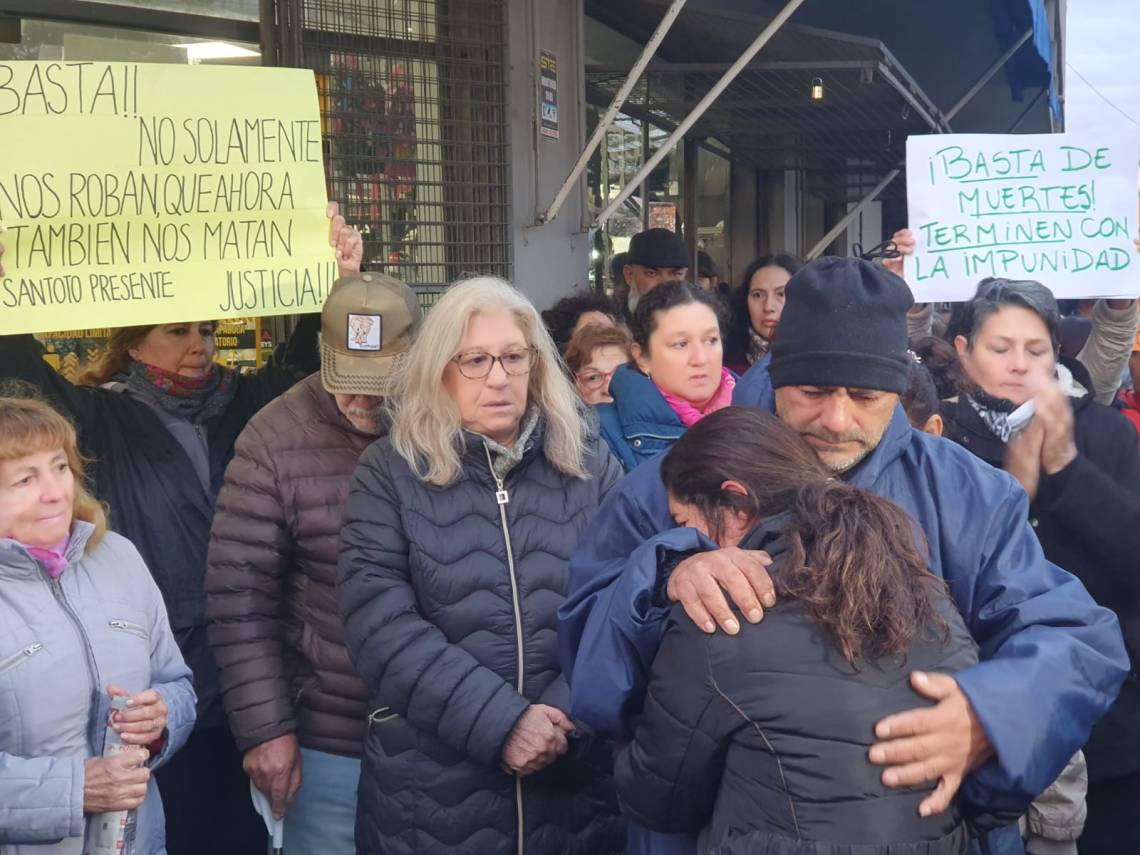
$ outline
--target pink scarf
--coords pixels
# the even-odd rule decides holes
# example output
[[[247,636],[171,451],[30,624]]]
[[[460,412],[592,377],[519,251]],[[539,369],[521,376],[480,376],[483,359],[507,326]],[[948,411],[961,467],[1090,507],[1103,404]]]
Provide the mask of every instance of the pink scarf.
[[[726,368],[722,368],[721,381],[715,393],[703,407],[699,408],[690,402],[666,392],[658,387],[659,390],[672,410],[676,413],[685,427],[691,427],[706,416],[730,405],[736,380],[730,371]]]
[[[43,566],[50,578],[55,579],[59,578],[68,566],[66,555],[70,540],[70,535],[50,549],[25,546],[26,551]]]

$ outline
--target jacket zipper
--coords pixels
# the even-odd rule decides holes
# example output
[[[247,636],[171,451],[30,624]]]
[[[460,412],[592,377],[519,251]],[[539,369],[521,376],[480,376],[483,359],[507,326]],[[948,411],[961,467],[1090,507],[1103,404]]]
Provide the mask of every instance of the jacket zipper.
[[[42,650],[44,646],[40,643],[36,642],[28,645],[18,652],[0,661],[0,675],[12,670],[24,661]]]
[[[117,619],[112,619],[108,622],[110,628],[115,630],[129,633],[137,636],[145,640],[149,640],[149,634],[143,626],[128,621]]]
[[[506,511],[506,506],[509,502],[509,494],[504,485],[504,481],[494,472],[494,465],[489,448],[484,443],[484,447],[490,471],[496,486],[495,495],[499,510],[501,526],[507,555],[509,575],[512,593],[512,602],[515,618],[517,653],[517,678],[516,685],[518,693],[523,695],[525,676],[525,656],[521,609],[512,544],[510,536]],[[525,837],[522,777],[515,774],[515,785],[517,821],[517,855],[524,855]]]
[[[64,594],[61,583],[58,579],[50,579],[49,585],[55,600],[72,624],[84,649],[86,661],[92,712],[88,721],[88,739],[93,755],[100,755],[100,751],[96,743],[98,715],[100,700],[98,668],[94,658],[93,647],[82,623]]]

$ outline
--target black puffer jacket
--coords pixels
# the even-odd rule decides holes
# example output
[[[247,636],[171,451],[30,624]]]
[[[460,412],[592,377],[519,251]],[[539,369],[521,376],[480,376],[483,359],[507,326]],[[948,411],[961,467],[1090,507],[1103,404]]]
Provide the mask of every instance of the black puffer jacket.
[[[876,722],[887,715],[929,704],[909,687],[912,670],[954,673],[977,663],[976,647],[947,596],[941,610],[950,632],[944,644],[938,629],[927,627],[907,648],[904,659],[892,657],[861,663],[857,673],[796,600],[780,603],[755,625],[742,621],[739,635],[704,634],[676,605],[654,664],[645,707],[633,739],[617,753],[615,776],[623,811],[637,823],[661,832],[694,833],[707,826],[707,849],[720,855],[965,855],[969,836],[957,806],[939,816],[920,818],[917,806],[932,788],[891,791],[880,782],[881,769],[867,760]],[[782,533],[790,517],[778,514],[742,541],[742,548],[766,549],[775,561],[769,571],[778,580],[789,551]]]
[[[356,839],[358,852],[406,855],[447,852],[468,855],[599,855],[620,850],[624,840],[608,773],[608,749],[582,740],[570,754],[533,776],[517,779],[501,769],[502,748],[518,719],[532,702],[569,710],[568,686],[557,662],[555,611],[565,598],[569,557],[598,505],[622,473],[599,440],[591,440],[586,460],[591,476],[587,481],[557,473],[542,453],[542,422],[504,482],[510,500],[499,505],[488,450],[482,439],[469,435],[458,481],[442,489],[419,480],[385,438],[365,451],[354,477],[346,509],[339,566],[338,597],[349,652],[376,705],[367,739],[359,791]]]
[[[1077,458],[1054,476],[1042,474],[1036,498],[1030,505],[1030,519],[1047,559],[1078,577],[1098,604],[1111,609],[1118,615],[1133,669],[1109,713],[1095,727],[1085,751],[1091,779],[1097,780],[1140,771],[1140,680],[1137,676],[1140,652],[1140,539],[1140,452],[1133,427],[1121,413],[1098,403],[1089,394],[1072,400]],[[943,403],[942,412],[946,426],[945,435],[999,469],[1003,464],[1006,447],[986,425],[965,396]],[[1087,372],[1079,362],[1062,358],[1061,362],[1071,370],[1075,380],[1087,389],[1093,388]]]
[[[270,365],[259,372],[239,377],[234,398],[223,412],[205,423],[211,486],[205,490],[189,456],[150,406],[125,393],[102,388],[73,385],[42,360],[43,348],[31,335],[0,336],[0,378],[28,382],[76,425],[81,453],[92,460],[89,472],[96,497],[110,505],[110,526],[137,547],[161,592],[177,644],[194,674],[194,687],[198,697],[197,728],[225,726],[216,668],[207,640],[204,579],[214,503],[237,438],[252,415],[303,377],[294,369]],[[310,319],[293,335],[287,355],[294,365],[311,365],[315,360],[316,324]]]

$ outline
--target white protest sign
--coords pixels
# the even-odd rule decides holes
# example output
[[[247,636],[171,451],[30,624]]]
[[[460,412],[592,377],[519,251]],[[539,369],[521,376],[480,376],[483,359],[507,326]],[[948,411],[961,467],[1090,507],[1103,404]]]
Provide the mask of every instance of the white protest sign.
[[[979,281],[987,277],[1038,280],[1060,297],[1133,296],[1140,294],[1140,259],[1134,247],[1138,208],[1137,165],[1140,154],[1140,131],[1122,131],[1110,137],[1074,134],[1038,135],[912,135],[907,142],[907,182],[909,226],[916,238],[916,253],[906,260],[906,277],[918,301],[963,301],[973,296]]]

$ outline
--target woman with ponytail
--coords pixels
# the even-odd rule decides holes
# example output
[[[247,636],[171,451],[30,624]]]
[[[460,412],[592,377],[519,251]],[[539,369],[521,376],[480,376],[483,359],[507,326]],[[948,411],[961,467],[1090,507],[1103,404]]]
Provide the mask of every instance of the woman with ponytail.
[[[768,413],[733,406],[708,416],[682,436],[663,460],[661,472],[675,521],[688,529],[660,535],[659,561],[668,568],[694,551],[736,546],[770,553],[778,604],[756,625],[741,619],[739,634],[706,634],[676,606],[653,666],[648,696],[632,740],[617,754],[616,778],[624,812],[632,820],[656,831],[693,834],[705,828],[700,852],[782,855],[957,855],[968,851],[967,809],[960,797],[942,815],[919,815],[929,789],[890,790],[868,758],[877,722],[891,713],[923,702],[911,686],[912,672],[956,672],[977,663],[977,651],[941,581],[929,572],[913,520],[894,504],[835,479],[793,430]],[[943,779],[937,787],[956,789],[960,781]]]

